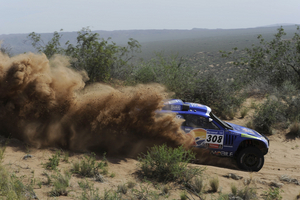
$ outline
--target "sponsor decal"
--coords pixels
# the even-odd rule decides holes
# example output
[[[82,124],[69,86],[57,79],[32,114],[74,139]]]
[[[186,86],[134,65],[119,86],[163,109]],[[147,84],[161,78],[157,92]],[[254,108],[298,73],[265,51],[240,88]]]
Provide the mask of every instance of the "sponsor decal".
[[[195,136],[195,140],[196,146],[203,146],[207,135],[207,131],[204,129],[194,129],[193,131]]]
[[[247,134],[241,134],[241,137],[249,138],[258,139],[256,136],[252,136]]]
[[[223,147],[224,136],[224,132],[222,131],[208,131],[206,137],[206,143],[209,144],[218,144],[218,145],[222,144]]]
[[[227,148],[233,148],[233,146],[229,146],[225,145],[222,147]]]
[[[190,131],[188,134],[192,135],[190,136],[194,135],[194,140],[193,145],[197,146],[198,147],[203,147],[217,149],[223,149],[224,133],[224,131],[212,130],[206,130],[201,128],[197,128]],[[184,130],[187,131],[187,129]]]
[[[183,119],[185,118],[181,115],[176,115],[176,118],[179,119]]]
[[[187,134],[194,135],[194,145],[198,147],[203,146],[204,146],[205,142],[206,136],[207,131],[205,129],[197,128],[199,129],[194,129],[190,131],[191,132]],[[186,129],[185,129],[186,131],[188,130]]]
[[[171,105],[171,110],[175,110],[180,111],[181,109],[181,105]]]
[[[232,157],[233,156],[233,152],[221,151],[211,151],[211,152],[213,155],[222,156]]]
[[[194,103],[190,103],[191,107],[207,107],[205,106],[200,104]]]
[[[255,134],[254,133],[254,131],[250,129],[246,128],[242,128],[242,131],[249,133]]]
[[[223,149],[223,145],[221,144],[207,144],[205,145],[209,148],[219,149]]]
[[[173,100],[169,101],[165,104],[171,104],[178,103],[182,103],[182,101],[180,100]]]

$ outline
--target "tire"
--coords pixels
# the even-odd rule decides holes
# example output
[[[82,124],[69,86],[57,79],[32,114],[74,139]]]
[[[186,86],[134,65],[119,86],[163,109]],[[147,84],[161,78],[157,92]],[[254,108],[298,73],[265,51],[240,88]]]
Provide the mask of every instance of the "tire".
[[[237,157],[237,163],[240,168],[247,171],[253,171],[257,172],[258,171],[263,167],[264,161],[264,157],[262,153],[258,148],[254,147],[249,147],[242,149],[239,153]]]

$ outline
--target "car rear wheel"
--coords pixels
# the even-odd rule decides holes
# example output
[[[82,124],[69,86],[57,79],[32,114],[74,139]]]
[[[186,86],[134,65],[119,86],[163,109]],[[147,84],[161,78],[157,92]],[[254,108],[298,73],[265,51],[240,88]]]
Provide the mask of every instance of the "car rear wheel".
[[[254,147],[249,147],[242,149],[239,153],[237,157],[237,163],[240,168],[247,171],[259,171],[262,167],[264,163],[264,157],[262,153],[258,148]]]

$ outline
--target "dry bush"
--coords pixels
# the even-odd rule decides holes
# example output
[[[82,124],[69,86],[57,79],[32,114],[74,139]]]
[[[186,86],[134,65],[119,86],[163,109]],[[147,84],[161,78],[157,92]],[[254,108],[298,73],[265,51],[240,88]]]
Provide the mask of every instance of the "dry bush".
[[[216,178],[212,178],[209,182],[211,188],[211,192],[217,192],[219,188],[219,181],[218,177],[214,177]]]
[[[289,130],[290,128],[290,134],[296,137],[300,137],[300,123],[299,121],[295,121],[290,125]]]

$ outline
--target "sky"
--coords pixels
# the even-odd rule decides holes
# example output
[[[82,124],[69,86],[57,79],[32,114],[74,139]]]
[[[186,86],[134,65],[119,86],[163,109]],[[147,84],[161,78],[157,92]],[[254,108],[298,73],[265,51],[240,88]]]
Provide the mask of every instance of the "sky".
[[[0,34],[31,33],[31,32],[44,33],[52,33],[55,31],[78,31],[85,27],[89,27],[92,30],[105,30],[109,31],[114,30],[151,29],[183,29],[202,28],[215,29],[219,28],[226,29],[249,28],[283,23],[300,24],[300,0],[0,0]]]

